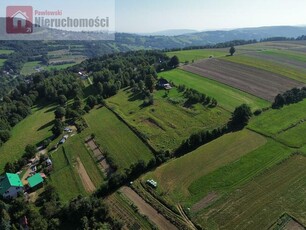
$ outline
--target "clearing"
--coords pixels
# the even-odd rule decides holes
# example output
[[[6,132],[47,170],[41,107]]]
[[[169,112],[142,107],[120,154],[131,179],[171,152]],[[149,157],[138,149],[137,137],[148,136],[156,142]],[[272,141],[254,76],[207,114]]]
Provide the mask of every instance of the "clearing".
[[[167,96],[164,90],[154,91],[154,105],[146,107],[143,107],[143,101],[140,95],[134,95],[130,89],[121,90],[116,96],[112,97],[107,100],[109,107],[117,113],[132,126],[136,128],[150,144],[156,151],[172,151],[179,147],[179,145],[193,133],[204,130],[211,130],[222,126],[227,123],[230,117],[230,113],[222,108],[221,107],[209,108],[199,104],[194,105],[193,108],[187,108],[183,106],[185,99],[182,94],[178,92],[176,88],[172,88]]]

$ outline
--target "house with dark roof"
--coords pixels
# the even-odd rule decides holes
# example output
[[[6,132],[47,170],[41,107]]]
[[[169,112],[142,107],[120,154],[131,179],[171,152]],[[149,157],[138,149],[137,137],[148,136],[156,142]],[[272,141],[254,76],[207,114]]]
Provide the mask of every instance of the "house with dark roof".
[[[18,193],[23,192],[23,189],[24,187],[20,179],[19,175],[10,173],[6,173],[4,176],[0,177],[0,195],[4,198],[6,199],[15,198],[17,197]]]
[[[157,83],[157,86],[160,88],[168,90],[172,88],[170,82],[167,80],[163,78],[160,78]]]

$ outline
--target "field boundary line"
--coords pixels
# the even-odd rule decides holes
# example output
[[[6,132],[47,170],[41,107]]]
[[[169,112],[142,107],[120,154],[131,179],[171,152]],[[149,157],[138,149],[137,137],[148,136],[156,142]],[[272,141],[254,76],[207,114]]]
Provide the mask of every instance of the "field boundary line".
[[[155,156],[159,154],[158,153],[147,141],[136,128],[131,125],[115,111],[106,103],[105,102],[105,107],[110,111],[122,122],[139,138],[149,149]]]
[[[249,127],[245,128],[247,129],[258,134],[270,139],[271,139],[276,142],[282,145],[292,149],[299,149],[302,147],[293,146],[287,143],[280,140],[276,137],[272,135],[264,133]]]
[[[176,206],[179,212],[185,221],[191,228],[191,229],[196,230],[197,230],[197,229],[193,223],[186,214],[184,210],[180,204],[179,204]]]

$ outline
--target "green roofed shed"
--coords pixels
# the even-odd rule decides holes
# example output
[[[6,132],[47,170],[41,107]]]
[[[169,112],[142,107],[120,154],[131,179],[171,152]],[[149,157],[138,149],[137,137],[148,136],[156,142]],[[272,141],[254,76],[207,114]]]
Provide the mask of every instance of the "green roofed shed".
[[[43,183],[43,179],[40,174],[41,173],[38,173],[36,174],[31,177],[30,177],[27,179],[29,184],[30,188],[32,188],[42,183]]]

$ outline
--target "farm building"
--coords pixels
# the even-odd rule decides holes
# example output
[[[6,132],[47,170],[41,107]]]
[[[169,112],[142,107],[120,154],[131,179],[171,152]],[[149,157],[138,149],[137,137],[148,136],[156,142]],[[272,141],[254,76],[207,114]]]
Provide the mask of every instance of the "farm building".
[[[59,144],[64,144],[68,138],[69,136],[68,135],[64,135],[64,137],[60,140]]]
[[[43,184],[44,179],[42,177],[40,173],[38,173],[32,176],[27,179],[30,189],[35,189],[41,187]]]
[[[8,199],[12,198],[16,198],[19,192],[23,192],[23,185],[19,177],[19,175],[15,174],[7,173],[2,177],[0,179],[0,195],[4,198]]]
[[[164,78],[160,78],[157,83],[157,86],[160,88],[167,89],[168,90],[172,88],[170,83],[165,79]]]

